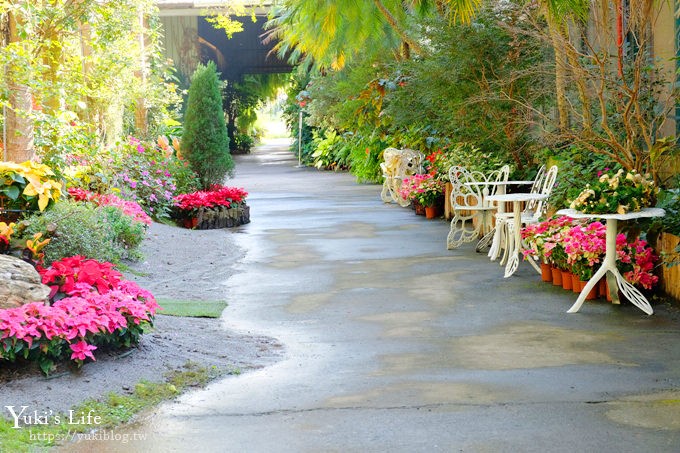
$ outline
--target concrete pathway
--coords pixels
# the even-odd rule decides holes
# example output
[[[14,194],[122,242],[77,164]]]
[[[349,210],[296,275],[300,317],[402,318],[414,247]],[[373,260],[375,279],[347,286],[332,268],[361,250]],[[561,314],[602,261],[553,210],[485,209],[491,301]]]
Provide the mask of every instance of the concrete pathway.
[[[229,183],[248,189],[253,222],[233,233],[247,255],[229,282],[229,306],[222,317],[230,328],[277,337],[287,348],[286,359],[264,370],[221,381],[162,406],[151,419],[116,434],[145,435],[147,440],[98,444],[97,451],[197,452],[680,452],[680,317],[674,308],[659,305],[651,318],[632,306],[613,306],[602,301],[587,303],[579,314],[567,315],[575,295],[541,282],[536,272],[524,262],[514,277],[504,280],[502,268],[470,245],[451,252],[444,247],[449,225],[442,220],[428,221],[409,210],[380,202],[378,185],[357,185],[351,175],[295,167],[296,159],[280,144],[270,144],[238,159],[237,178]]]

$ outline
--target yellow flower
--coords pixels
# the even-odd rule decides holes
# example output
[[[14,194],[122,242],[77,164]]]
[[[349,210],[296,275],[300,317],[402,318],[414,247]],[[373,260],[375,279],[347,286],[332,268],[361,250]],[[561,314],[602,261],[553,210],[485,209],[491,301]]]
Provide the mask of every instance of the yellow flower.
[[[15,225],[15,223],[11,223],[7,224],[4,222],[0,222],[0,236],[4,236],[5,238],[9,239],[13,233],[13,228]]]

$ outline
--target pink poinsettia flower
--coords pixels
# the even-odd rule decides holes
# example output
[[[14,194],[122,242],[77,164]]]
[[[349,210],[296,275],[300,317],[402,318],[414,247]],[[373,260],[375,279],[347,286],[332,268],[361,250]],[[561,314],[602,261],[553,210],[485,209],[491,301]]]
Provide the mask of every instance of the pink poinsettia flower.
[[[92,359],[92,360],[96,360],[92,352],[92,351],[97,349],[97,347],[89,344],[83,340],[69,346],[73,352],[71,355],[71,360],[84,360],[88,357]]]

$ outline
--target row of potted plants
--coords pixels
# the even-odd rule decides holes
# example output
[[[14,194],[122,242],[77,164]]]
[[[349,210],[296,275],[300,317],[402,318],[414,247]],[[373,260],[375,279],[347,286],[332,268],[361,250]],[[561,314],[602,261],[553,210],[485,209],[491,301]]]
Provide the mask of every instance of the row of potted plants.
[[[449,181],[449,169],[455,165],[462,165],[468,168],[481,171],[487,171],[501,166],[502,162],[489,156],[473,145],[466,143],[458,143],[451,146],[446,146],[432,152],[425,157],[423,164],[424,173],[404,178],[399,193],[402,198],[411,201],[418,215],[424,215],[428,218],[434,218],[442,214],[444,210],[446,185]]]
[[[527,259],[538,259],[542,265],[544,281],[551,281],[556,285],[578,292],[591,277],[604,258],[606,246],[606,226],[600,222],[588,222],[563,216],[554,218],[538,223],[529,225],[522,230],[522,237],[527,247],[523,253]],[[617,251],[617,266],[623,277],[630,283],[647,290],[651,290],[658,281],[658,277],[652,273],[658,258],[651,247],[643,240],[639,238],[629,240],[623,232],[616,237]],[[590,298],[597,297],[591,291]],[[573,282],[579,282],[576,288]],[[602,287],[601,296],[605,293]]]

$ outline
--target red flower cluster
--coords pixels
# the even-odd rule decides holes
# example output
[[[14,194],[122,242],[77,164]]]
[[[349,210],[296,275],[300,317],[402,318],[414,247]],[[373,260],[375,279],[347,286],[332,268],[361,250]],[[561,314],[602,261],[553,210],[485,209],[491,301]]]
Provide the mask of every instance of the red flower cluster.
[[[76,256],[55,262],[50,269],[39,268],[44,283],[52,285],[53,293],[67,296],[55,301],[51,306],[36,301],[13,309],[0,310],[0,352],[0,359],[13,361],[21,354],[26,358],[38,360],[47,374],[55,360],[70,358],[80,363],[87,358],[94,359],[93,351],[98,347],[94,345],[104,343],[121,346],[129,346],[135,343],[141,331],[140,324],[144,321],[151,322],[156,311],[159,307],[153,295],[132,282],[120,279],[121,274],[113,269],[111,263],[102,263]],[[70,356],[66,350],[68,344]]]
[[[118,287],[122,274],[113,268],[113,264],[106,262],[101,262],[91,259],[86,259],[81,256],[73,256],[54,262],[49,269],[39,268],[43,284],[50,286],[52,290],[49,298],[54,299],[58,293],[66,295],[80,295],[92,292],[93,288],[100,294],[104,294],[113,289]]]
[[[210,208],[218,206],[230,207],[232,203],[240,203],[244,201],[248,194],[244,189],[235,187],[229,187],[218,185],[212,185],[209,191],[199,191],[187,194],[182,194],[174,197],[175,206],[181,210],[192,210],[202,208]]]

